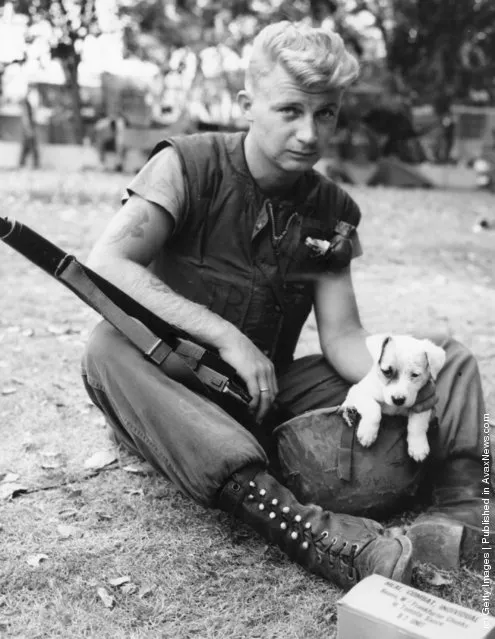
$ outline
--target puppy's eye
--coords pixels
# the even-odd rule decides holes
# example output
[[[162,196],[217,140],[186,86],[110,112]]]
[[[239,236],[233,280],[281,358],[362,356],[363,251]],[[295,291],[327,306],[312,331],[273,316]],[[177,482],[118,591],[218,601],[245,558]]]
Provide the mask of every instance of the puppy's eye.
[[[390,367],[386,369],[382,369],[382,372],[385,377],[390,378],[393,376],[393,369],[394,368]]]
[[[411,373],[410,376],[412,378],[417,378],[421,375],[418,373]]]

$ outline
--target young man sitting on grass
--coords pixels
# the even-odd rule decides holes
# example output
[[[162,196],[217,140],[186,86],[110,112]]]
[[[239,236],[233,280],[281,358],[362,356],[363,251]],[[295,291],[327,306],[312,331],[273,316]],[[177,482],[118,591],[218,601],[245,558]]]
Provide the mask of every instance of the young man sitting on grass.
[[[358,456],[367,463],[366,482],[342,480],[337,467],[322,508],[307,486],[302,501],[279,473],[271,442],[274,425],[267,414],[275,399],[280,407],[297,416],[327,408],[328,442],[309,438],[301,454],[310,465],[346,425],[332,408],[341,404],[350,385],[362,379],[371,365],[352,284],[351,261],[362,253],[357,232],[360,208],[342,189],[313,170],[332,138],[343,92],[358,76],[358,64],[335,32],[282,22],[265,27],[255,39],[244,88],[237,98],[250,127],[247,133],[204,133],[164,140],[128,187],[124,204],[93,249],[87,264],[170,324],[178,326],[200,342],[215,348],[244,380],[252,398],[250,406],[254,418],[266,432],[236,420],[215,403],[168,376],[144,358],[123,336],[104,321],[92,332],[83,361],[83,375],[89,395],[106,416],[117,440],[152,463],[161,473],[199,504],[232,512],[301,565],[346,589],[373,572],[408,583],[414,548],[409,536],[390,537],[380,524],[355,512],[356,499],[383,480],[391,468],[383,447],[339,449],[340,460],[352,459],[358,475]],[[428,536],[440,541],[455,529],[462,531],[462,558],[472,559],[481,531],[481,471],[483,398],[477,366],[471,354],[456,341],[446,340],[447,361],[437,382],[439,430],[430,458],[435,472],[431,488],[434,506],[424,517],[418,547],[424,547]],[[370,494],[368,507],[385,511],[416,486],[425,467],[410,461],[405,446],[395,448],[393,473],[401,480],[392,491],[380,490]],[[302,327],[313,305],[323,354],[294,360],[293,354]],[[426,390],[414,408],[419,411],[432,407],[437,399]]]

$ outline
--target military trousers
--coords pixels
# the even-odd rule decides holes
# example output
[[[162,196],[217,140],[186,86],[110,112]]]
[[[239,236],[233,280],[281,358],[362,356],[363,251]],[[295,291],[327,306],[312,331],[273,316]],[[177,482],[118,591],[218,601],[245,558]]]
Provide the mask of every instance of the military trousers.
[[[213,508],[219,491],[231,474],[252,463],[265,467],[275,464],[276,446],[268,446],[248,428],[236,420],[210,399],[196,393],[168,376],[147,359],[123,336],[106,321],[102,321],[92,331],[82,360],[82,373],[85,386],[92,401],[104,414],[116,440],[148,461],[184,493],[198,503]],[[430,461],[439,468],[451,458],[470,457],[481,461],[485,409],[479,370],[475,359],[469,350],[456,340],[449,338],[432,338],[447,351],[446,362],[437,380],[437,432],[431,443]],[[309,411],[341,405],[350,387],[320,354],[297,358],[278,378],[279,390],[278,403],[295,416]],[[385,449],[372,446],[362,451],[372,458],[372,473],[383,473]],[[341,499],[338,504],[338,513],[346,510]]]

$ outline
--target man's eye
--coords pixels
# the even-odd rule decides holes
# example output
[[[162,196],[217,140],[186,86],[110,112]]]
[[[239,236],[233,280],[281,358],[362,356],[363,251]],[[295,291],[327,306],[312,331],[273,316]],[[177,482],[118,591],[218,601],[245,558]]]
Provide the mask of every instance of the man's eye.
[[[287,106],[288,107],[283,107],[281,108],[281,112],[288,115],[293,115],[297,114],[297,110],[295,107]]]
[[[323,120],[332,120],[335,116],[335,111],[332,109],[324,109],[318,113],[318,117]]]
[[[392,367],[390,367],[386,369],[381,369],[384,376],[388,378],[392,377],[394,372]]]

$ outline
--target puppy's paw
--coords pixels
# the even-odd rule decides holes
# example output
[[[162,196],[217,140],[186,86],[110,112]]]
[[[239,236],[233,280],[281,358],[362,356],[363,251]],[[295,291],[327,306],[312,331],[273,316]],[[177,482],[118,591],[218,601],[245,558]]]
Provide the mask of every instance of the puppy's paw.
[[[348,427],[353,428],[357,427],[361,419],[361,415],[357,409],[353,406],[342,405],[339,409],[338,412],[343,418]]]
[[[378,435],[379,425],[372,422],[361,422],[357,431],[357,437],[359,441],[363,447],[368,447],[372,445],[375,441]]]
[[[419,437],[413,438],[409,437],[408,440],[408,452],[409,456],[417,462],[422,462],[428,455],[430,451],[429,445],[426,437]]]

